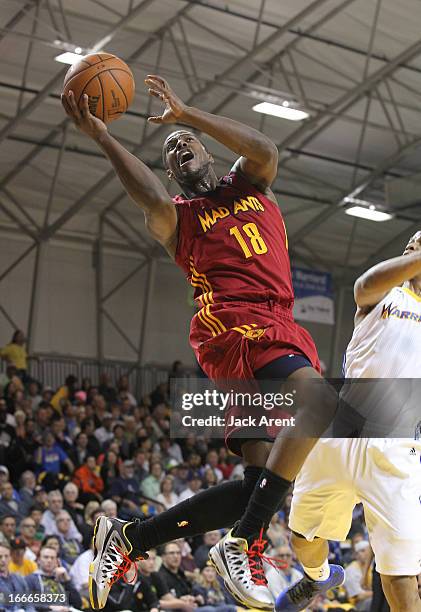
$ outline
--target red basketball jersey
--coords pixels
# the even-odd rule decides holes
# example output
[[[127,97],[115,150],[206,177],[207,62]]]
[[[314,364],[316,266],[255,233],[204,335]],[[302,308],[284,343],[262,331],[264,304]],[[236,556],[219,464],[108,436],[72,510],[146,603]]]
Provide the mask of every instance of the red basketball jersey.
[[[292,310],[294,298],[285,225],[278,206],[254,186],[242,175],[232,172],[221,180],[215,191],[192,199],[176,196],[173,200],[177,207],[179,228],[176,262],[185,272],[189,281],[195,288],[195,297],[200,308],[209,304],[233,301],[255,302],[264,301],[276,302],[288,310]]]

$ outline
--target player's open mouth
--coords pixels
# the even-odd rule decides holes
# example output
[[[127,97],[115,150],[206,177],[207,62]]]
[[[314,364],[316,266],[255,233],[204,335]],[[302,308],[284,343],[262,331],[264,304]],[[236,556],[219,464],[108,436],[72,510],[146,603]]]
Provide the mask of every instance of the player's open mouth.
[[[181,153],[178,159],[179,166],[181,167],[190,161],[194,158],[194,154],[190,151],[185,151]]]
[[[416,250],[413,246],[409,246],[405,248],[403,255],[406,255],[416,251]]]

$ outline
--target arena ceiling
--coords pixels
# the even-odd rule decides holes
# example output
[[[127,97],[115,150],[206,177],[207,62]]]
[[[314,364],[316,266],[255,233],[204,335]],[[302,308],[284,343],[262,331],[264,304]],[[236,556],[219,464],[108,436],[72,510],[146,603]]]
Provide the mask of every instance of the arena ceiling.
[[[421,209],[418,194],[421,154],[421,2],[415,0],[161,0],[2,0],[0,7],[0,85],[2,102],[0,112],[0,230],[3,236],[26,237],[22,257],[50,239],[94,244],[101,230],[104,241],[117,248],[122,242],[135,252],[165,256],[144,233],[143,215],[129,202],[110,168],[91,142],[66,121],[58,98],[67,67],[53,60],[57,54],[77,46],[114,53],[129,62],[138,86],[131,112],[111,126],[112,133],[164,177],[160,159],[161,144],[169,128],[146,125],[147,114],[157,112],[160,104],[148,98],[142,81],[149,71],[162,74],[188,103],[241,120],[266,132],[279,146],[280,164],[275,189],[285,215],[294,262],[331,271],[338,282],[350,283],[360,269],[386,256],[397,254],[410,234],[421,227]],[[293,122],[253,112],[253,91],[275,93],[296,101],[311,115],[305,121]],[[394,214],[394,219],[379,224],[345,215],[348,196],[376,203]],[[219,174],[226,172],[234,158],[229,151],[211,142]]]

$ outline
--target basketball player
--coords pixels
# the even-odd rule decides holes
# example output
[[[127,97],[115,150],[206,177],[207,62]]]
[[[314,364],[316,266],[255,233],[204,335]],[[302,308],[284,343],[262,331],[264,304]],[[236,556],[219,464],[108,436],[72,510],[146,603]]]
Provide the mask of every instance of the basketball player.
[[[385,594],[392,612],[421,612],[421,600],[418,593],[417,576],[421,571],[421,491],[420,440],[421,412],[419,397],[417,396],[411,428],[415,438],[375,438],[327,439],[320,440],[310,454],[296,480],[290,518],[290,527],[293,531],[292,544],[305,571],[306,577],[277,597],[276,611],[298,612],[306,608],[315,596],[329,590],[328,540],[345,540],[351,525],[353,508],[360,500],[363,504],[368,531]],[[380,263],[369,270],[356,281],[354,293],[357,306],[354,332],[346,353],[345,378],[402,379],[420,377],[421,367],[421,230],[409,240],[402,256]],[[401,389],[400,397],[395,397],[391,407],[397,413],[408,400],[403,397],[410,381],[396,382],[379,381],[392,391],[397,387]],[[370,401],[378,394],[377,383],[365,384],[367,394],[374,389]],[[334,566],[335,573],[343,572],[342,568]],[[358,387],[358,381],[351,384]]]
[[[192,319],[190,340],[199,364],[211,380],[287,379],[295,384],[315,380],[320,383],[304,407],[297,411],[296,424],[306,429],[309,419],[318,431],[324,431],[326,417],[335,409],[331,391],[320,377],[317,353],[310,335],[295,323],[292,316],[293,295],[285,225],[270,186],[277,173],[278,154],[276,146],[263,134],[234,120],[210,114],[185,105],[163,78],[150,74],[145,82],[151,94],[164,104],[163,115],[148,118],[154,124],[182,124],[204,132],[240,156],[228,175],[219,180],[214,172],[212,155],[191,131],[182,129],[172,132],[165,140],[162,151],[163,160],[169,179],[176,180],[184,193],[172,199],[161,182],[144,163],[132,155],[110,135],[105,124],[90,114],[86,95],[79,109],[72,91],[62,98],[63,106],[78,128],[93,139],[109,159],[127,192],[144,212],[147,229],[182,269],[193,286],[200,309]],[[130,561],[163,542],[239,523],[213,550],[212,559],[233,594],[247,606],[273,610],[274,601],[264,575],[262,547],[257,536],[283,502],[293,480],[316,441],[314,437],[291,438],[278,436],[272,447],[266,439],[242,439],[239,430],[231,427],[226,433],[228,446],[242,456],[247,466],[243,482],[228,482],[203,492],[153,519],[138,524],[106,519],[98,522],[95,535],[95,559],[91,567],[91,602],[95,610],[104,606],[113,581],[129,571]]]

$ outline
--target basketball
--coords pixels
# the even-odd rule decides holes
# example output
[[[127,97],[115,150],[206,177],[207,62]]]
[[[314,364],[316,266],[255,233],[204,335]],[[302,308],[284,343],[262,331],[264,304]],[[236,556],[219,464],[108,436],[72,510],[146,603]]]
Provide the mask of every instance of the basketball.
[[[74,93],[76,102],[80,107],[83,94],[87,94],[89,98],[89,108],[91,113],[106,123],[117,119],[126,112],[133,100],[135,88],[135,84],[132,72],[124,61],[112,54],[98,53],[85,56],[78,62],[72,65],[65,76],[64,82],[63,93],[67,94],[71,89]]]

